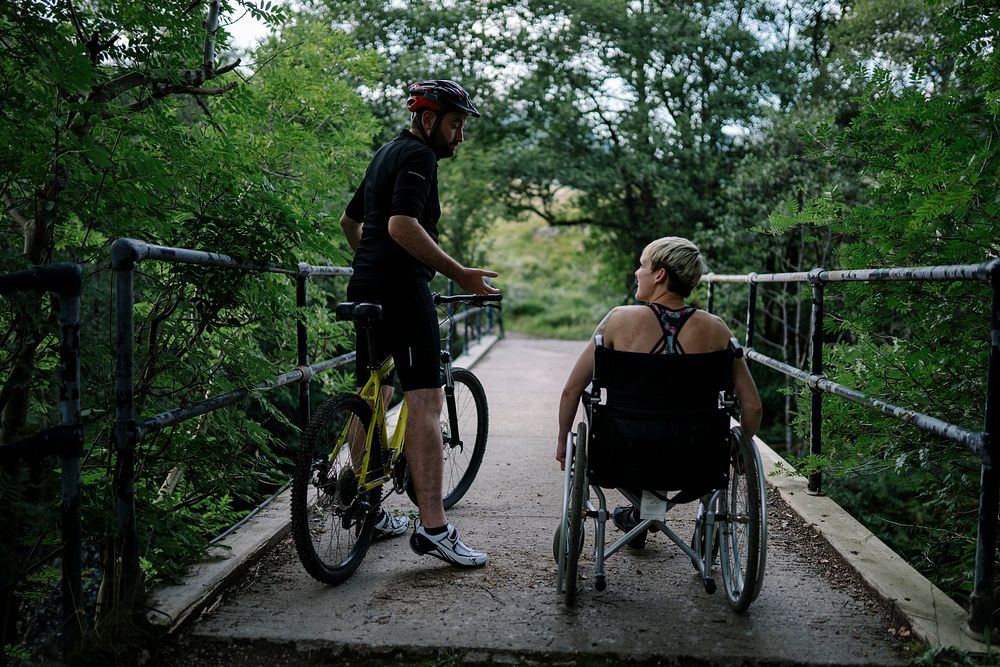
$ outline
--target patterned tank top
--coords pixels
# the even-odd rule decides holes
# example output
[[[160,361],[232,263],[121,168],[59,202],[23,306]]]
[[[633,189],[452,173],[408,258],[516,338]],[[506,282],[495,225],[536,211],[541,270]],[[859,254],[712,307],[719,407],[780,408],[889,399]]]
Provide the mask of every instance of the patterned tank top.
[[[663,334],[649,353],[654,354],[682,354],[684,351],[677,340],[680,330],[698,308],[691,306],[676,310],[667,307],[657,303],[648,303],[647,306],[651,308],[656,315],[662,330]]]

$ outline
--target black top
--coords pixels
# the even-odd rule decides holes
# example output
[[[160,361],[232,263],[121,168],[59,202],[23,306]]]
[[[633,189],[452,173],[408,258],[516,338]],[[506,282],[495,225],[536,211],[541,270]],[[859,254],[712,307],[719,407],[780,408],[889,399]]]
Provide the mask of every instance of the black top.
[[[649,353],[654,354],[660,353],[667,354],[683,354],[684,350],[677,339],[681,329],[698,308],[689,306],[676,310],[657,303],[647,303],[656,315],[662,330],[663,334]]]
[[[409,131],[403,130],[397,137],[379,149],[369,165],[364,178],[346,209],[347,217],[364,223],[362,236],[353,261],[354,275],[351,282],[381,282],[386,280],[413,279],[428,281],[434,276],[434,271],[409,254],[390,237],[388,231],[388,219],[395,214],[415,217],[434,241],[438,240],[437,224],[441,214],[437,184],[437,158],[434,152]]]

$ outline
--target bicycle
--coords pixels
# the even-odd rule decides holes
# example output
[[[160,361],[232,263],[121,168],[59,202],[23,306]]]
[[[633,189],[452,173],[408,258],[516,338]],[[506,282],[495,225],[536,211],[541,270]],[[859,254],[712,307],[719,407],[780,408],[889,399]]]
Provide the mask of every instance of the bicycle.
[[[303,436],[292,484],[292,530],[298,556],[309,575],[330,586],[341,583],[352,575],[367,553],[383,501],[392,493],[405,493],[415,505],[416,497],[404,454],[407,407],[405,399],[400,403],[396,427],[390,439],[386,422],[385,381],[395,366],[391,355],[380,364],[369,366],[369,380],[358,393],[341,392],[325,400],[316,410]],[[443,490],[444,508],[449,509],[465,495],[476,477],[485,454],[488,432],[488,407],[484,389],[476,376],[465,368],[452,367],[449,340],[441,353],[446,419],[442,421],[444,467]],[[381,318],[381,305],[366,303],[346,303],[336,306],[337,319],[353,319],[369,349],[373,349],[373,328]],[[471,306],[499,308],[500,295],[433,295],[436,305],[455,303]],[[391,486],[383,496],[383,485]]]

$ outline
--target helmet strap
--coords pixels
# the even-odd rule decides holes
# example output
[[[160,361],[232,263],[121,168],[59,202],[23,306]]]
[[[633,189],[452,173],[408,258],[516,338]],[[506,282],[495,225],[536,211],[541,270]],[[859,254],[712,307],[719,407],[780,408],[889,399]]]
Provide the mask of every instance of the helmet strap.
[[[436,134],[439,129],[443,119],[445,112],[443,111],[435,111],[436,118],[431,130],[430,135],[432,138]]]
[[[417,124],[417,128],[426,145],[432,148],[431,139],[439,129],[445,112],[443,111],[436,111],[428,109],[423,109],[418,112]],[[435,121],[429,134],[424,128],[423,119],[423,113],[431,112],[435,114]]]

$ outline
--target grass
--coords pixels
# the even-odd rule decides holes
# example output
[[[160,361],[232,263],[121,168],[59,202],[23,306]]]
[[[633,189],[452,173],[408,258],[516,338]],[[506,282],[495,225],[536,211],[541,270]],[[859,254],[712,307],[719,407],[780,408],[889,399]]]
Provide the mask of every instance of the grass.
[[[493,227],[489,233],[488,266],[501,274],[496,283],[504,291],[504,321],[506,330],[537,337],[577,340],[587,339],[610,308],[621,303],[622,293],[608,284],[602,273],[601,260],[589,246],[594,240],[588,227],[550,227],[538,220],[524,221],[503,221]]]

